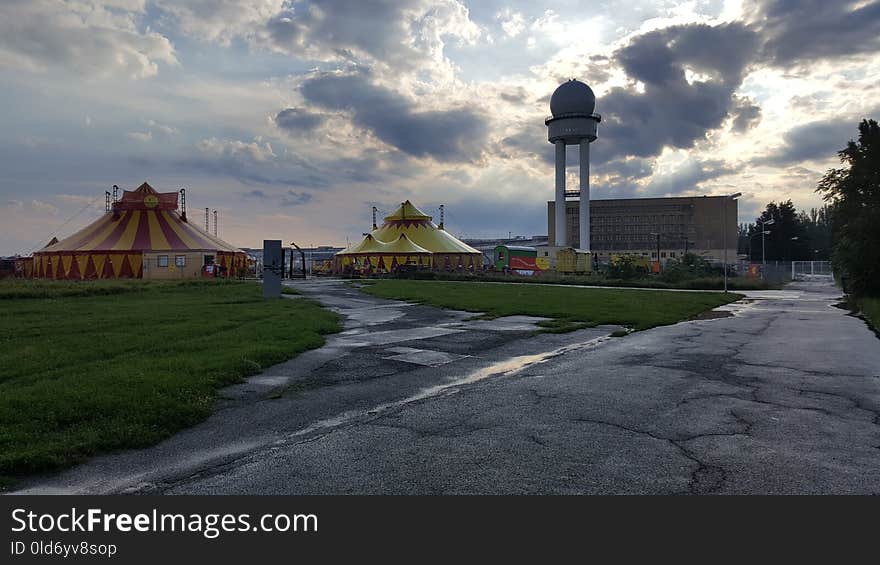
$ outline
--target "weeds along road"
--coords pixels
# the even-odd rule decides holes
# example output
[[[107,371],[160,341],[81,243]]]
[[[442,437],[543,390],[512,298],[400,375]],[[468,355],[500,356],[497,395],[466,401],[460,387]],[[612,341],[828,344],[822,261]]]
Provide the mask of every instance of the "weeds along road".
[[[616,328],[608,326],[563,334],[533,335],[535,318],[466,321],[470,314],[376,299],[334,281],[299,283],[300,290],[345,314],[347,331],[331,338],[326,346],[278,366],[244,384],[223,390],[224,404],[209,420],[152,448],[98,458],[62,474],[23,485],[30,492],[288,493],[880,493],[880,342],[862,321],[833,306],[840,294],[826,283],[800,283],[781,291],[747,293],[748,299],[725,307],[733,316],[656,328],[619,338],[606,337]]]

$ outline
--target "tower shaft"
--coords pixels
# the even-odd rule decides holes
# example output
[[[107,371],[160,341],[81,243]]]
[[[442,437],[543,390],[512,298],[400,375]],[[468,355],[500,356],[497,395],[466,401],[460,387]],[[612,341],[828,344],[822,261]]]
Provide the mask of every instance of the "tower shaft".
[[[564,140],[559,140],[555,142],[555,158],[556,172],[555,195],[555,246],[565,246],[567,230],[566,219],[565,187],[566,151],[566,145]]]
[[[579,158],[580,201],[579,202],[579,248],[590,252],[590,182],[589,178],[590,172],[590,151],[588,139],[581,139],[579,145],[580,149]]]

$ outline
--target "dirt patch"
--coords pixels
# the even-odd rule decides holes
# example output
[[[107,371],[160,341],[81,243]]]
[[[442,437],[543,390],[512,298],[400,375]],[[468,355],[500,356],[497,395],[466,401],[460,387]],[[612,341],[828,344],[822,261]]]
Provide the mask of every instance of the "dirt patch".
[[[692,319],[699,320],[707,320],[724,318],[733,316],[733,312],[728,311],[709,310],[698,315]]]

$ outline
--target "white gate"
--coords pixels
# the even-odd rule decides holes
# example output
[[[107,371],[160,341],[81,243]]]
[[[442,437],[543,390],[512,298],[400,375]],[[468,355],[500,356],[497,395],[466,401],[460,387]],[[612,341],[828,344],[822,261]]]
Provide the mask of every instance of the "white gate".
[[[792,280],[806,280],[813,277],[829,277],[833,276],[831,261],[792,261]]]

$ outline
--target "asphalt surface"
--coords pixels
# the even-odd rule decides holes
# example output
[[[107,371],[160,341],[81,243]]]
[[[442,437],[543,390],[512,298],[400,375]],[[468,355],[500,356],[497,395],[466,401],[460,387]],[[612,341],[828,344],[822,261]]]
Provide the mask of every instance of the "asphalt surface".
[[[347,331],[329,339],[326,346],[271,369],[241,385],[224,389],[220,409],[207,421],[151,448],[101,457],[57,476],[36,478],[22,492],[147,492],[215,494],[621,493],[880,493],[880,341],[860,320],[833,306],[840,293],[826,282],[795,283],[783,291],[748,293],[748,299],[721,308],[727,317],[688,322],[610,339],[613,326],[556,335],[534,335],[534,318],[471,321],[469,314],[375,299],[334,281],[299,283],[303,292],[344,314]]]

